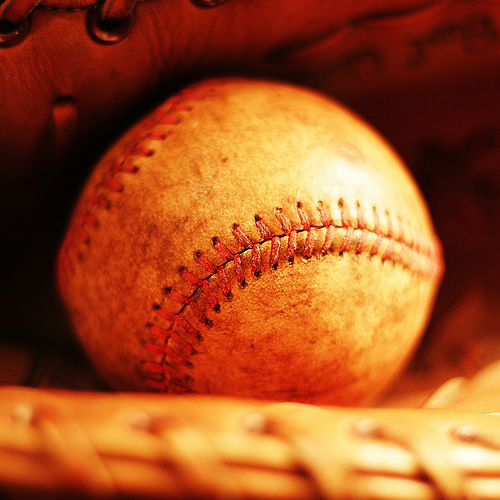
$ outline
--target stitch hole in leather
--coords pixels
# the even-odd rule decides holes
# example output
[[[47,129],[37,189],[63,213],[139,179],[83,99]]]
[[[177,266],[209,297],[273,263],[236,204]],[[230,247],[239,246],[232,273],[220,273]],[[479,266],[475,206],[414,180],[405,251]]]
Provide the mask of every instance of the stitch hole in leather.
[[[12,23],[8,21],[4,20],[0,20],[0,47],[11,47],[20,44],[27,36],[30,30],[30,22],[28,17],[22,21],[18,23]]]
[[[78,129],[79,113],[75,99],[71,96],[61,96],[54,101],[50,118],[48,124],[48,134],[46,152],[47,167],[51,169],[51,174],[54,175],[58,169],[65,164],[76,142]]]
[[[213,8],[218,6],[225,2],[227,0],[191,0],[194,5],[198,7],[207,9],[209,8]]]
[[[115,19],[113,18],[103,19],[99,3],[95,4],[88,9],[86,21],[87,30],[90,36],[97,42],[107,44],[113,44],[118,43],[127,37],[131,30],[133,23],[133,13],[122,19]]]

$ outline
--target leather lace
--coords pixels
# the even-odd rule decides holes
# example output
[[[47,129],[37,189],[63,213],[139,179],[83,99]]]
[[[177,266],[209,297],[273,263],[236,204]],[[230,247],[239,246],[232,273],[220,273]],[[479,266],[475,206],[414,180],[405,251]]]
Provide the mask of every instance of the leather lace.
[[[6,21],[14,24],[23,21],[36,7],[40,6],[51,9],[73,10],[86,8],[96,3],[96,0],[5,0],[0,3],[0,21]],[[104,0],[100,9],[101,16],[101,20],[114,19],[120,20],[126,18],[131,12],[137,2],[143,0]]]

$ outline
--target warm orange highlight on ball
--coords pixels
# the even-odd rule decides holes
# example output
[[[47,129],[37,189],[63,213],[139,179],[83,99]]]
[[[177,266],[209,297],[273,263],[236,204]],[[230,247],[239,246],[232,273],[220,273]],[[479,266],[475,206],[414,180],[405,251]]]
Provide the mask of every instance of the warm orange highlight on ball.
[[[335,404],[362,404],[382,390],[401,372],[426,326],[442,272],[441,251],[424,200],[405,166],[382,138],[357,117],[336,102],[313,92],[281,83],[236,79],[203,81],[173,97],[127,132],[100,161],[84,188],[59,255],[59,279],[61,291],[79,338],[104,378],[113,388],[182,393],[192,392]]]

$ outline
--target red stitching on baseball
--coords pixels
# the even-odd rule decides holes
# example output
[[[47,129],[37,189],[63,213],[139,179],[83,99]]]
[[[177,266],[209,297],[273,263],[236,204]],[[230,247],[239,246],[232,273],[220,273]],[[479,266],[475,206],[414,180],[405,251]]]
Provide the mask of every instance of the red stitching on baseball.
[[[217,269],[217,266],[210,261],[210,260],[205,257],[201,251],[199,251],[195,253],[195,261],[201,265],[203,267],[211,274],[215,274]]]
[[[243,256],[249,252],[251,273],[257,278],[267,269],[277,271],[280,260],[292,265],[298,250],[297,238],[301,233],[305,238],[300,252],[303,258],[310,259],[315,255],[336,254],[340,256],[347,252],[358,254],[365,253],[371,258],[377,256],[383,261],[389,261],[424,277],[430,277],[441,271],[440,250],[436,243],[415,232],[413,237],[406,237],[403,220],[398,216],[398,233],[395,234],[392,216],[386,210],[384,219],[386,230],[382,226],[376,207],[372,208],[373,226],[371,230],[359,201],[356,205],[356,219],[351,222],[345,202],[341,198],[338,203],[338,224],[320,201],[316,206],[322,225],[313,225],[303,204],[298,202],[296,208],[301,228],[292,228],[292,224],[281,208],[275,208],[275,215],[281,226],[282,233],[276,235],[258,214],[253,218],[261,239],[255,242],[244,232],[239,224],[232,224],[232,234],[241,249],[234,253],[217,237],[212,239],[213,246],[223,262],[217,265],[204,256],[201,251],[195,253],[194,260],[209,275],[202,279],[182,267],[180,274],[184,281],[192,287],[192,294],[186,296],[167,288],[167,297],[181,305],[177,313],[171,313],[155,304],[155,309],[160,319],[166,320],[169,324],[161,328],[152,323],[148,323],[149,330],[156,339],[152,349],[147,342],[145,347],[157,357],[157,361],[143,364],[145,380],[150,388],[163,391],[178,390],[180,384],[188,393],[193,381],[183,370],[193,368],[189,358],[197,352],[192,344],[188,344],[192,350],[190,355],[184,336],[197,342],[202,340],[199,330],[184,316],[189,308],[198,322],[208,327],[213,323],[197,304],[201,294],[205,295],[209,309],[220,312],[221,306],[215,295],[215,288],[219,289],[228,301],[232,298],[233,292],[228,274],[228,264],[233,263],[233,273],[240,287],[247,287]],[[262,248],[264,244],[270,245],[270,255],[267,267],[263,263]],[[370,247],[369,242],[370,234],[377,236]],[[156,344],[159,337],[165,345],[160,346]],[[287,239],[286,250],[281,249]],[[318,243],[324,231],[323,242]]]
[[[234,263],[234,269],[236,278],[238,282],[241,287],[246,287],[247,283],[245,279],[245,275],[241,256],[242,255],[236,254],[233,261]]]
[[[259,277],[261,275],[262,261],[261,253],[260,244],[256,243],[252,248],[252,253],[251,264],[252,272],[255,277]]]
[[[281,244],[280,238],[278,236],[274,236],[271,241],[272,241],[271,245],[270,266],[271,269],[276,270],[278,266],[279,255]]]
[[[272,239],[273,235],[271,231],[263,221],[259,215],[255,215],[254,219],[258,230],[261,235],[263,240],[268,240]]]
[[[251,241],[245,233],[243,232],[238,224],[233,224],[233,230],[232,232],[235,237],[242,247],[248,249],[252,248],[253,245]]]
[[[123,191],[124,185],[121,179],[124,174],[136,174],[140,168],[132,162],[134,157],[151,157],[154,153],[154,149],[143,146],[146,139],[163,141],[169,136],[168,131],[150,130],[160,124],[176,125],[182,120],[180,113],[191,111],[192,107],[186,100],[202,100],[213,92],[212,88],[200,85],[192,89],[188,88],[170,99],[148,118],[144,120],[144,127],[124,146],[122,154],[114,159],[86,201],[80,214],[70,228],[66,237],[61,246],[58,269],[58,274],[61,284],[67,281],[67,276],[75,272],[72,260],[82,258],[84,247],[89,247],[91,240],[88,229],[95,229],[99,223],[98,217],[93,212],[97,210],[110,210],[113,204],[112,195]]]
[[[180,272],[182,279],[192,286],[199,287],[202,285],[202,280],[191,273],[187,270],[183,268],[181,268]]]

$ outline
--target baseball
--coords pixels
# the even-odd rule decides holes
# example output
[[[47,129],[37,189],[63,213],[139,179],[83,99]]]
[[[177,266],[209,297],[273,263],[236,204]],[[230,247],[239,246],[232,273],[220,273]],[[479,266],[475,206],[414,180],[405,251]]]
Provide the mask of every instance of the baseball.
[[[386,142],[358,117],[334,101],[312,91],[277,82],[232,78],[207,80],[187,88],[164,103],[124,134],[101,159],[82,190],[58,256],[58,283],[77,336],[105,381],[115,390],[152,390],[167,393],[199,393],[340,405],[362,405],[386,388],[404,368],[427,324],[443,269],[441,250],[426,204],[409,172]]]

